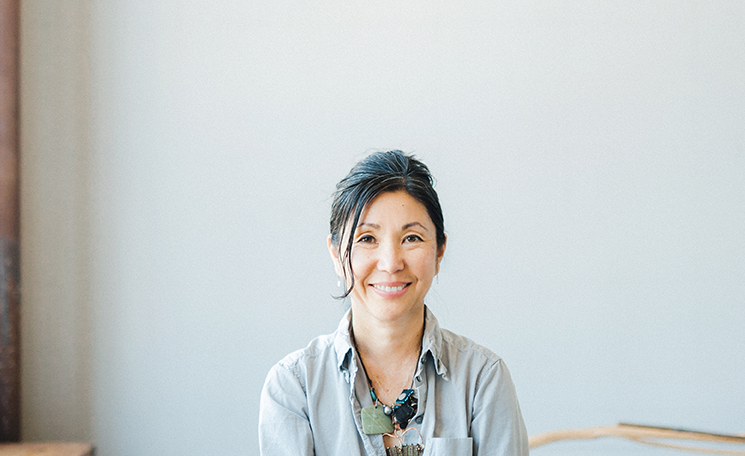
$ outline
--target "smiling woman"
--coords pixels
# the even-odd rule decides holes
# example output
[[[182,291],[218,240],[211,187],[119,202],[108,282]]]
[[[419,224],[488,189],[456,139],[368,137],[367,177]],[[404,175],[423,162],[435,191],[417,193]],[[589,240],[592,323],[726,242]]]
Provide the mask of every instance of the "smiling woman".
[[[270,370],[262,392],[259,433],[262,456],[273,455],[528,455],[528,440],[511,377],[503,361],[496,354],[466,338],[441,328],[424,301],[446,249],[443,216],[428,168],[423,163],[398,151],[374,153],[358,163],[336,187],[327,245],[337,274],[346,283],[346,291],[340,298],[350,298],[351,308],[334,334],[314,339],[307,348],[290,354]]]

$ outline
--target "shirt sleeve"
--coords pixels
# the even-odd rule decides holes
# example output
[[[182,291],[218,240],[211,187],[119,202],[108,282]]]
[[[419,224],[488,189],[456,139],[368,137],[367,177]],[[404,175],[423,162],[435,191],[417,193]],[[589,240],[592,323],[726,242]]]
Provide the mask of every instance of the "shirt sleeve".
[[[314,446],[312,433],[308,417],[308,404],[306,392],[300,379],[287,367],[280,364],[274,366],[267,376],[261,395],[259,421],[260,456],[314,456]]]
[[[474,456],[528,456],[528,437],[518,402],[515,388],[508,370],[503,361],[499,360],[494,364],[484,367],[480,374],[474,401],[471,430],[474,441]]]

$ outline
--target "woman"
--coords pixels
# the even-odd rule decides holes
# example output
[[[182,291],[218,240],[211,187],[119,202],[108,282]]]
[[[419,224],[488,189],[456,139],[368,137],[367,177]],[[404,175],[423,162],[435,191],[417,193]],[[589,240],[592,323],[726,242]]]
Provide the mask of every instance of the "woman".
[[[373,153],[358,163],[338,185],[333,201],[328,247],[337,274],[346,286],[343,298],[350,297],[351,306],[335,333],[315,339],[304,349],[289,355],[271,369],[262,392],[259,428],[261,455],[309,455],[326,456],[421,454],[430,455],[528,455],[528,440],[511,378],[501,358],[464,337],[440,328],[424,301],[447,247],[442,212],[427,166],[399,151]]]

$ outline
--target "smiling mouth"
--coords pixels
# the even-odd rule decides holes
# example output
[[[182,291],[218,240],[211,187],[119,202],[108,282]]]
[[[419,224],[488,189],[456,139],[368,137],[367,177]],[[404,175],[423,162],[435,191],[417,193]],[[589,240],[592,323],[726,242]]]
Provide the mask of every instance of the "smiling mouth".
[[[406,283],[399,286],[394,287],[378,285],[376,284],[372,284],[373,287],[378,290],[386,292],[397,292],[402,290],[407,287],[410,283]]]

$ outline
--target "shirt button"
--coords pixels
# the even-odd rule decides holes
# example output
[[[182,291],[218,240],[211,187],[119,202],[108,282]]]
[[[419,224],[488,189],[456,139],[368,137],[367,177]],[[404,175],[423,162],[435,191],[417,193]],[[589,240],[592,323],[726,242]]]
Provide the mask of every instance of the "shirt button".
[[[423,416],[419,415],[421,416],[418,416],[415,420],[415,421],[417,424],[421,424],[423,420]]]

